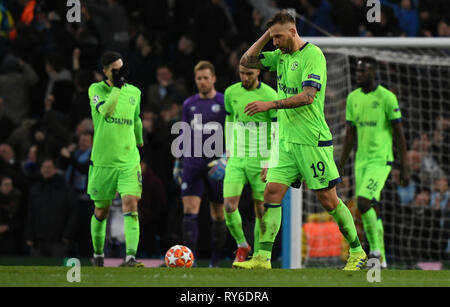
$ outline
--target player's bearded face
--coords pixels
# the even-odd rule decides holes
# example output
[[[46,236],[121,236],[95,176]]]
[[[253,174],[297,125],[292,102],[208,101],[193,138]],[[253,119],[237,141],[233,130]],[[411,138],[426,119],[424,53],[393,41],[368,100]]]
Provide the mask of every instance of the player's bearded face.
[[[200,93],[205,94],[209,93],[210,92],[214,89],[214,85],[216,80],[216,78],[209,69],[203,69],[205,70],[200,70],[195,73],[195,79],[196,85]]]
[[[258,80],[257,79],[259,75],[259,70],[255,69],[251,69],[240,66],[239,73],[240,73],[240,77],[242,84],[243,87],[247,89],[252,88],[253,88],[255,84]]]
[[[294,37],[295,31],[289,24],[283,25],[276,24],[269,29],[270,36],[271,36],[273,40],[273,45],[280,50],[283,54],[290,53],[294,52]]]

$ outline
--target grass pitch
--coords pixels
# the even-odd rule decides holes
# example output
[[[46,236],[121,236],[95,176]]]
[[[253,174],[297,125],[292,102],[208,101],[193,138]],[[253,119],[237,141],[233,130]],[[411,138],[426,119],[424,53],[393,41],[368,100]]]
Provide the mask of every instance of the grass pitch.
[[[0,266],[0,286],[33,286],[41,287],[45,286],[90,287],[108,286],[141,287],[317,287],[339,287],[354,286],[361,287],[372,286],[391,287],[395,286],[404,287],[450,287],[450,271],[391,270],[381,271],[381,282],[367,282],[368,270],[358,272],[345,272],[341,270],[319,269],[303,269],[291,270],[283,269],[261,270],[237,270],[225,268],[216,269],[204,268],[176,269],[160,268],[114,268],[80,267],[80,282],[68,282],[67,277],[70,267],[29,266]]]

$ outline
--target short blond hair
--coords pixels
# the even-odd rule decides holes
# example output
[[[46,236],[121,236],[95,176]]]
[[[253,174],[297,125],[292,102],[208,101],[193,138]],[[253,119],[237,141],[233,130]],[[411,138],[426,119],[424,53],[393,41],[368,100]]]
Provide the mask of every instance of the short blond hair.
[[[214,77],[215,75],[215,67],[211,62],[207,61],[201,61],[195,65],[194,70],[194,74],[198,71],[206,69],[209,69]]]

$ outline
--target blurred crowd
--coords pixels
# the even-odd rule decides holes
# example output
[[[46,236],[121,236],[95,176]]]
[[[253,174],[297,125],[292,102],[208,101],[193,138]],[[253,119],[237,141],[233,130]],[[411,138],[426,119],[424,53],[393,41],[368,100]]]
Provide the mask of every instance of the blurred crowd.
[[[339,36],[450,36],[450,6],[446,0],[382,0],[381,23],[368,23],[366,17],[369,8],[364,0],[300,0],[256,1],[231,0],[141,0],[131,1],[109,0],[81,0],[81,22],[67,22],[67,0],[0,0],[0,255],[58,256],[70,253],[89,258],[92,254],[89,226],[94,206],[85,193],[93,135],[88,89],[91,83],[103,80],[99,59],[104,50],[115,50],[121,52],[130,69],[129,82],[142,89],[141,106],[145,145],[141,153],[143,176],[143,193],[140,205],[141,231],[141,256],[157,256],[172,244],[179,243],[180,220],[182,212],[178,186],[172,180],[173,157],[170,152],[172,123],[179,120],[183,101],[195,92],[193,68],[199,60],[209,60],[216,66],[217,78],[216,89],[223,92],[227,86],[239,80],[238,69],[240,55],[265,31],[265,21],[276,9],[292,8],[317,26],[298,18],[298,28],[301,36],[319,36],[327,32]],[[398,190],[400,203],[438,207],[448,206],[448,155],[439,154],[437,162],[433,155],[441,144],[448,145],[449,119],[442,117],[432,135],[423,134],[415,138],[408,155],[413,167],[418,167],[410,186]],[[113,253],[123,242],[123,234],[114,235],[114,230],[121,229],[120,220],[111,218],[107,250]],[[274,86],[276,81],[271,74],[263,74],[262,81]],[[417,189],[419,182],[424,184],[429,190]],[[119,197],[114,204],[120,205]]]

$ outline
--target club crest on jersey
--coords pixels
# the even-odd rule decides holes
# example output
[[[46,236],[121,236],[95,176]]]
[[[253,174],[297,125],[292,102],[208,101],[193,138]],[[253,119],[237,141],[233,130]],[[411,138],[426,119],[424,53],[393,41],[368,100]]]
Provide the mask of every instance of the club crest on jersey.
[[[211,111],[216,113],[220,111],[220,105],[218,104],[214,104],[213,106],[212,104]]]
[[[374,109],[378,107],[380,104],[379,102],[375,101],[373,103],[372,101],[372,106]]]
[[[130,100],[130,104],[134,106],[136,103],[136,99],[134,97],[130,97],[129,102]]]
[[[298,68],[298,61],[294,61],[291,65],[291,70],[294,71]]]
[[[94,105],[95,104],[97,104],[99,100],[99,96],[97,95],[96,94],[93,98]]]

